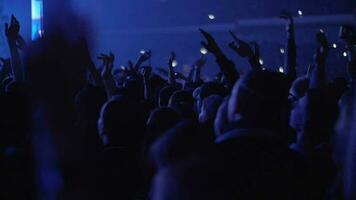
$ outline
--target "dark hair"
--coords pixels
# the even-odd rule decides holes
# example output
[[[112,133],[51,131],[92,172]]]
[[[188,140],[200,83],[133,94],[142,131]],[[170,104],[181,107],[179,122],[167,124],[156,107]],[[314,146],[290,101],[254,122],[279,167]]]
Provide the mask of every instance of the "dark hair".
[[[171,96],[174,92],[178,90],[178,88],[174,86],[167,86],[163,88],[162,88],[159,93],[159,106],[167,106],[169,102],[169,100]]]
[[[188,104],[193,106],[194,104],[194,99],[191,91],[183,90],[177,90],[179,91],[175,91],[171,96],[169,102],[170,105],[184,104]]]
[[[203,99],[211,95],[215,95],[213,94],[219,95],[223,97],[227,95],[228,93],[227,89],[221,84],[220,83],[212,82],[206,82],[208,83],[204,83],[201,87],[200,94],[200,98]]]
[[[251,71],[238,82],[234,89],[236,90],[238,86],[238,92],[233,92],[231,98],[236,98],[235,102],[239,113],[241,115],[245,122],[253,123],[256,126],[264,126],[268,127],[276,125],[275,123],[280,123],[281,113],[288,109],[288,100],[289,86],[288,81],[286,76],[280,73],[266,71],[264,70],[262,71]]]
[[[140,138],[144,128],[144,122],[143,117],[141,111],[142,111],[141,106],[136,103],[132,101],[127,97],[123,96],[115,96],[105,103],[103,107],[101,113],[102,121],[106,134],[112,142],[122,145],[126,145],[137,144]]]

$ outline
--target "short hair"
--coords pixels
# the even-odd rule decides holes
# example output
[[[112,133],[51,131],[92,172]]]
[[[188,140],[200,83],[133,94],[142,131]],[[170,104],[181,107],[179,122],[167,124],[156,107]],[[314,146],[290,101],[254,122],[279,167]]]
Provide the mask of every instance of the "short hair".
[[[105,103],[102,109],[101,114],[102,121],[105,133],[112,141],[118,142],[121,144],[132,144],[137,143],[140,138],[144,128],[144,123],[141,106],[134,101],[125,96],[115,96]]]
[[[207,82],[202,85],[200,89],[200,98],[203,99],[204,99],[209,96],[214,94],[219,95],[223,97],[227,95],[228,93],[227,89],[221,84],[220,83],[212,82]]]
[[[169,105],[183,104],[187,104],[192,105],[194,104],[194,99],[191,91],[183,90],[177,90],[179,91],[175,91],[171,96],[169,100]]]
[[[159,93],[159,106],[167,106],[169,102],[169,100],[171,96],[174,92],[178,90],[179,89],[175,86],[174,86],[168,85],[170,86],[167,86],[161,89]]]
[[[230,112],[237,112],[247,122],[255,123],[256,126],[261,125],[274,126],[281,117],[281,112],[287,110],[289,105],[288,102],[289,86],[287,77],[280,73],[262,70],[260,71],[252,71],[247,74],[239,81],[235,85],[230,98],[229,108]]]
[[[105,92],[102,88],[89,85],[85,87],[76,95],[75,102],[77,110],[79,113],[80,117],[90,120],[96,120],[99,118],[100,110],[103,105],[106,101],[107,97]]]

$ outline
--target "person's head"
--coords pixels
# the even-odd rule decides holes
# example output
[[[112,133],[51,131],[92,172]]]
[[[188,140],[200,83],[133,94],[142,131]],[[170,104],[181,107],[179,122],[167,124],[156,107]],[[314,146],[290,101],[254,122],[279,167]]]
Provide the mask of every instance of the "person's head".
[[[170,129],[154,142],[150,149],[150,156],[151,160],[156,168],[160,168],[177,162],[183,160],[188,157],[197,153],[200,153],[210,147],[213,142],[210,136],[204,132],[200,131],[198,124],[195,122],[190,120],[186,120],[180,122],[172,128]]]
[[[144,93],[143,83],[142,80],[139,79],[134,77],[127,77],[124,83],[124,87],[126,91],[128,97],[134,100],[139,100],[143,99]]]
[[[264,71],[251,71],[239,80],[234,86],[228,105],[228,118],[229,122],[239,122],[248,128],[263,128],[278,131],[284,126],[288,125],[288,90],[289,90],[288,83],[286,76],[280,73]]]
[[[152,111],[146,123],[149,134],[154,134],[154,137],[157,138],[163,133],[170,128],[176,125],[179,121],[181,119],[180,116],[175,110],[168,107],[160,107]]]
[[[199,115],[199,122],[203,124],[209,124],[213,125],[217,112],[224,98],[218,95],[211,95],[203,100],[201,108]]]
[[[221,84],[216,82],[208,82],[206,83],[205,83],[194,91],[194,96],[196,100],[197,112],[200,113],[201,106],[204,99],[212,95],[218,95],[224,97],[228,94],[228,92],[225,87]]]
[[[160,107],[152,111],[148,119],[146,124],[147,130],[147,132],[145,144],[145,151],[150,147],[155,140],[156,140],[168,130],[176,125],[181,119],[180,115],[173,109],[172,109],[168,107]]]
[[[192,95],[192,91],[182,90],[177,90],[179,91],[175,91],[171,96],[169,100],[168,106],[173,107],[176,105],[181,104],[188,104],[192,106],[194,105],[194,99]]]
[[[179,90],[174,92],[169,100],[169,107],[173,109],[179,113],[182,118],[187,119],[191,119],[195,120],[196,118],[196,114],[194,111],[194,99],[191,91],[181,90]]]
[[[105,102],[107,97],[105,91],[98,87],[96,87],[88,85],[88,86],[82,89],[77,95],[75,101],[76,106],[80,120],[96,121],[99,118],[100,110],[102,106]]]
[[[170,98],[173,94],[174,92],[178,90],[178,88],[174,86],[167,86],[163,88],[162,88],[159,93],[159,96],[158,101],[159,107],[163,107],[168,106]]]
[[[140,107],[137,103],[124,96],[115,96],[105,103],[101,110],[100,117],[98,121],[98,131],[103,143],[106,144],[124,146],[130,146],[135,145],[138,143],[142,133],[144,125],[144,123]]]

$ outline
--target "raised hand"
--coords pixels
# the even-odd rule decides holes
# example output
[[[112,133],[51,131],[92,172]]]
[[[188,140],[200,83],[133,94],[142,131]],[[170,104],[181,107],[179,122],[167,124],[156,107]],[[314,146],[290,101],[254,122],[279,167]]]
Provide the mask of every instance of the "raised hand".
[[[286,21],[286,28],[287,38],[284,57],[284,63],[286,71],[286,72],[291,84],[297,77],[297,51],[295,38],[294,21],[293,17],[292,16],[289,12],[284,11],[280,14],[280,18],[285,19]]]
[[[20,56],[18,50],[19,47],[23,47],[24,45],[24,41],[21,37],[19,33],[20,31],[20,24],[18,20],[16,19],[14,15],[12,15],[11,18],[10,24],[6,23],[5,24],[5,33],[10,50],[11,60],[11,64],[12,70],[15,80],[19,82],[23,81],[24,77],[24,75]]]
[[[168,63],[169,68],[173,68],[173,63],[176,59],[176,56],[175,52],[171,52]]]
[[[142,53],[138,60],[138,62],[142,63],[150,59],[152,55],[152,54],[151,50],[147,50],[149,51],[144,51],[146,52]]]
[[[217,43],[211,34],[210,34],[202,29],[199,29],[199,30],[206,40],[206,42],[204,41],[201,42],[202,46],[208,50],[209,52],[215,54],[213,55],[217,55],[221,54],[221,50]]]
[[[316,39],[319,45],[319,46],[316,52],[315,57],[316,62],[320,64],[321,62],[325,62],[325,60],[327,57],[329,50],[330,49],[328,40],[324,32],[318,32],[316,36]]]
[[[168,82],[171,84],[175,84],[176,83],[176,79],[173,66],[173,62],[176,60],[176,56],[175,52],[171,52],[171,53],[168,63],[168,80],[169,78]]]
[[[324,32],[318,32],[316,36],[316,40],[319,46],[316,51],[315,55],[314,56],[315,62],[315,66],[310,76],[310,85],[309,87],[314,89],[318,88],[322,88],[326,83],[326,71],[325,67],[327,56],[329,51],[329,47],[328,40]]]
[[[229,43],[229,47],[235,51],[238,55],[244,58],[250,58],[254,57],[254,52],[250,45],[246,42],[242,40],[241,40],[231,31],[229,31],[234,40],[233,42]]]
[[[205,65],[207,60],[205,56],[203,55],[204,56],[200,56],[202,57],[198,59],[194,64],[195,67],[200,69],[202,67]]]
[[[290,13],[286,11],[282,11],[280,15],[280,18],[287,20],[286,27],[287,32],[295,31],[294,30],[294,21],[293,17]]]
[[[260,47],[258,43],[254,41],[250,42],[250,44],[253,48],[254,54],[254,58],[255,56],[258,60],[260,57]]]
[[[143,67],[141,69],[143,70],[141,72],[144,79],[144,80],[148,80],[151,75],[152,71],[152,67],[148,66]]]
[[[103,70],[101,76],[105,79],[110,78],[112,75],[112,71],[113,65],[115,58],[114,53],[113,55],[110,51],[109,55],[104,54],[100,54],[97,58],[103,61]]]
[[[5,23],[5,34],[8,39],[8,40],[15,41],[16,41],[19,35],[20,29],[20,24],[18,20],[16,19],[14,15],[12,15],[11,18],[10,25],[7,23]]]

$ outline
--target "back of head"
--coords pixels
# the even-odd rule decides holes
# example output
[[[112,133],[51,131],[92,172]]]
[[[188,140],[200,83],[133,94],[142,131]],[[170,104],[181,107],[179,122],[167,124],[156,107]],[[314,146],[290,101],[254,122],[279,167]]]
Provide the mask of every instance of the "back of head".
[[[163,88],[162,88],[159,93],[159,97],[158,102],[159,100],[159,106],[168,106],[169,100],[173,93],[178,90],[178,88],[174,86],[167,86]]]
[[[179,113],[175,111],[175,110],[168,107],[159,107],[161,108],[157,108],[153,111],[151,113],[147,122],[147,134],[145,140],[144,149],[145,154],[150,147],[150,146],[167,131],[171,128],[175,126],[181,119]]]
[[[127,97],[123,96],[116,96],[106,102],[102,108],[99,121],[99,131],[102,138],[104,137],[107,138],[108,142],[115,145],[126,146],[137,145],[140,139],[142,132],[144,128],[144,123],[143,118],[141,112],[140,105],[131,100]]]
[[[177,90],[179,91],[175,91],[171,96],[169,100],[169,106],[173,106],[179,104],[188,104],[193,106],[194,104],[194,99],[191,91],[183,90]]]
[[[208,145],[212,144],[211,138],[205,132],[199,131],[199,125],[193,121],[186,120],[179,123],[161,136],[152,146],[150,150],[150,155],[153,160],[153,162],[158,168],[166,166],[189,157],[192,155],[199,153],[205,150],[211,146]]]
[[[151,112],[151,113],[147,122],[147,127],[149,132],[151,133],[155,133],[159,135],[163,133],[165,131],[174,126],[180,119],[180,117],[178,113],[174,110],[168,107],[160,107]]]
[[[99,118],[100,110],[102,106],[105,102],[107,97],[105,91],[98,87],[93,87],[95,86],[88,85],[79,92],[76,97],[75,101],[76,107],[79,113],[79,118],[80,116],[81,120],[86,120],[95,121]]]
[[[288,103],[288,82],[286,76],[280,73],[266,71],[252,71],[247,74],[240,80],[236,83],[232,92],[228,105],[228,117],[230,122],[239,121],[241,122],[250,128],[271,128],[273,129],[279,127],[279,124],[284,122],[288,123],[287,117]]]
[[[203,99],[210,96],[211,95],[219,95],[223,97],[227,95],[228,93],[227,89],[221,84],[220,84],[216,82],[206,82],[208,83],[204,83],[200,88],[200,92],[199,94],[201,99]]]

